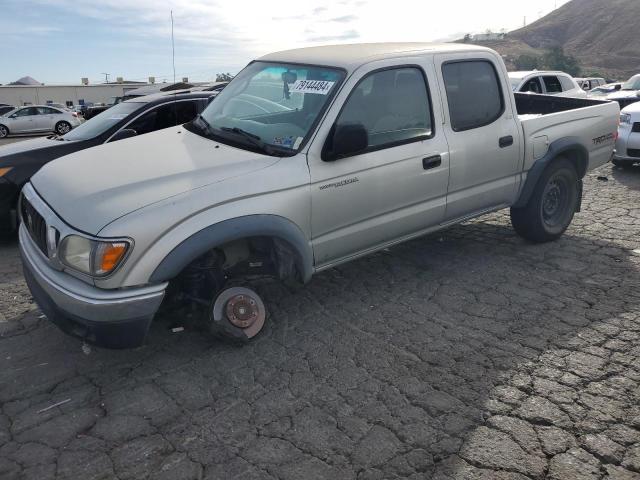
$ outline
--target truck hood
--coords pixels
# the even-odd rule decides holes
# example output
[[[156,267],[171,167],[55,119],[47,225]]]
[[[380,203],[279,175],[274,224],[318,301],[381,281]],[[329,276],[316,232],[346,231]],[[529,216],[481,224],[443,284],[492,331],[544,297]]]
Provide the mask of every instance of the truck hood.
[[[91,234],[97,234],[105,225],[133,211],[182,193],[267,167],[277,162],[279,158],[260,154],[225,145],[192,133],[181,127],[172,128],[95,147],[62,157],[48,164],[32,177],[31,183],[39,194],[63,220],[75,228]]]
[[[16,142],[6,145],[0,146],[0,159],[6,156],[12,155],[45,148],[49,148],[57,145],[61,146],[65,144],[65,142],[56,140],[46,137],[40,137],[38,138]]]

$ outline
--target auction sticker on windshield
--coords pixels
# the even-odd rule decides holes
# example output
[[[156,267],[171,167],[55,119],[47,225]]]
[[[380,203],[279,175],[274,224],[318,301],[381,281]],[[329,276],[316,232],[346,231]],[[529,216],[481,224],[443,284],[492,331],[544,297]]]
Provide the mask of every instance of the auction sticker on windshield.
[[[290,92],[305,93],[312,93],[316,94],[327,95],[335,83],[331,81],[313,80],[297,80],[289,89]]]

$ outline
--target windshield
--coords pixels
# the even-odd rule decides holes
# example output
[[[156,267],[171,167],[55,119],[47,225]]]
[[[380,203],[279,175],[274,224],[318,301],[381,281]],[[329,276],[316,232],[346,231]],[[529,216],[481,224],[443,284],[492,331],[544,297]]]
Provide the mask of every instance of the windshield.
[[[640,75],[636,75],[636,76],[631,77],[628,81],[624,83],[621,89],[624,90],[640,90]]]
[[[62,137],[66,140],[71,141],[87,140],[100,135],[105,132],[133,112],[139,109],[145,103],[133,102],[124,102],[116,105],[88,120],[77,127]]]
[[[344,77],[344,71],[326,67],[260,62],[254,62],[241,71],[228,86],[221,91],[201,115],[201,119],[195,121],[188,127],[197,133],[230,143],[241,148],[256,149],[268,154],[279,155],[292,155],[299,149],[333,96]]]

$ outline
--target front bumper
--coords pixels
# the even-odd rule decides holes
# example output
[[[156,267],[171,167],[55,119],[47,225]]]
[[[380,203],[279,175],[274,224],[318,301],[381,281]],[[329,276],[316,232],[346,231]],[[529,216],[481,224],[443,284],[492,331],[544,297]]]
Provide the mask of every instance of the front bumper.
[[[19,230],[20,248],[25,278],[35,301],[50,320],[68,334],[78,337],[89,343],[108,348],[130,348],[139,346],[144,342],[149,326],[163,299],[166,283],[150,286],[117,290],[106,290],[98,288],[50,267],[45,258],[32,241],[25,227],[21,225]]]

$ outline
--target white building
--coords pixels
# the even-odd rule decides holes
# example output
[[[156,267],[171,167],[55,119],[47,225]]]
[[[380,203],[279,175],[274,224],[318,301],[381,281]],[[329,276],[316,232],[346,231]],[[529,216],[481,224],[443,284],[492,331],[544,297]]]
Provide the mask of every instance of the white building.
[[[506,33],[498,32],[500,33],[488,32],[490,33],[476,34],[472,36],[472,40],[477,42],[484,41],[504,40],[506,37]]]
[[[18,106],[30,104],[39,104],[56,103],[77,105],[84,103],[106,103],[110,97],[121,96],[126,92],[147,85],[138,83],[115,83],[113,84],[79,85],[0,85],[0,103]]]

